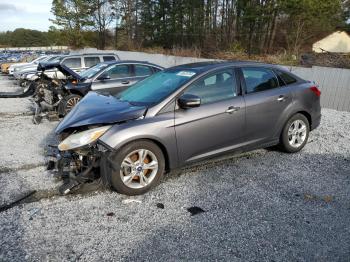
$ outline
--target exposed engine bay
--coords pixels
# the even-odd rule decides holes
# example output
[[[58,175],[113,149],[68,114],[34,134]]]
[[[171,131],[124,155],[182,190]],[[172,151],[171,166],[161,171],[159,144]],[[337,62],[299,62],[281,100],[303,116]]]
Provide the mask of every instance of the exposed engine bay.
[[[107,147],[98,143],[92,143],[92,144],[75,149],[66,151],[60,151],[58,146],[49,145],[48,162],[47,170],[53,170],[58,178],[62,179],[63,183],[59,188],[59,192],[63,195],[69,194],[69,193],[78,189],[86,184],[97,182],[99,186],[108,184],[102,179],[101,168],[105,168],[106,156],[111,152]],[[71,135],[77,132],[87,131],[87,130],[96,128],[96,125],[88,128],[79,128],[71,132],[67,132],[63,133],[59,136],[60,146],[64,140]]]
[[[73,74],[71,70],[63,65],[57,64],[39,64],[38,69],[38,78],[36,81],[36,86],[35,91],[33,95],[33,99],[35,104],[35,113],[33,119],[33,123],[39,124],[44,117],[46,117],[50,120],[58,120],[62,116],[69,112],[82,97],[78,94],[73,94],[64,88],[65,84],[72,82],[76,82],[79,75],[75,73]],[[50,78],[45,74],[45,70],[53,68],[59,70],[66,75],[66,79]]]

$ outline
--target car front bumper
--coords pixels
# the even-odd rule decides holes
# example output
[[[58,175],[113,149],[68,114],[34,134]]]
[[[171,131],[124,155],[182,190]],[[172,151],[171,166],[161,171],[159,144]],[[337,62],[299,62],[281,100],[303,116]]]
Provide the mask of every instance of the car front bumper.
[[[49,146],[48,159],[47,166],[48,170],[53,170],[58,178],[62,179],[63,183],[60,187],[59,190],[62,195],[68,194],[78,188],[85,183],[89,183],[100,178],[105,186],[109,184],[106,175],[110,167],[109,161],[109,157],[111,150],[99,143],[94,146],[88,147],[81,150],[69,151],[59,151],[57,146]]]

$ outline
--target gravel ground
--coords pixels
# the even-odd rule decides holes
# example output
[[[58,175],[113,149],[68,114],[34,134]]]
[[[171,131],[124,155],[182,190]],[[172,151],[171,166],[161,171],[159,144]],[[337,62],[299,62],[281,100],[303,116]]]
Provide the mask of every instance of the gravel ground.
[[[167,175],[156,189],[142,196],[132,198],[108,191],[100,191],[87,194],[63,197],[53,197],[14,207],[0,213],[0,261],[77,261],[130,261],[219,260],[242,261],[350,261],[350,113],[324,109],[322,123],[318,129],[311,133],[308,145],[298,154],[286,154],[270,150],[259,150],[237,156],[227,156],[219,160],[203,163],[186,169],[179,175]],[[52,137],[50,131],[56,123],[45,122],[38,126],[33,126],[27,117],[16,116],[12,119],[1,117],[0,134],[2,138],[0,145],[0,159],[3,170],[0,174],[0,204],[13,201],[18,194],[33,190],[54,190],[57,184],[52,175],[40,167],[23,166],[29,164],[41,163],[44,144]],[[187,211],[191,207],[199,207],[205,211],[193,216]],[[0,106],[11,102],[0,100]]]

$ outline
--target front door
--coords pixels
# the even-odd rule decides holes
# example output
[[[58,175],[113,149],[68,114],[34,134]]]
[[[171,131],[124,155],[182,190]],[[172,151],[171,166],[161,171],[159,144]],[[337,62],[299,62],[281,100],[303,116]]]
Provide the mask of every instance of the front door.
[[[245,107],[243,98],[239,95],[237,85],[235,74],[233,69],[225,69],[203,77],[192,84],[183,93],[195,95],[201,98],[201,105],[196,108],[185,109],[177,108],[175,111],[175,127],[179,157],[180,163],[190,162],[221,153],[238,147],[242,142],[245,126]]]

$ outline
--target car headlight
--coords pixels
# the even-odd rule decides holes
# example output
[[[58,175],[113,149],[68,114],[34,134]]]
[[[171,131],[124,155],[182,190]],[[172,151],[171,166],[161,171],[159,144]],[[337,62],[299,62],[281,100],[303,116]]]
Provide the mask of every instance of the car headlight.
[[[105,133],[111,126],[104,126],[102,127],[96,128],[81,132],[73,134],[68,137],[64,140],[58,145],[58,149],[61,151],[71,150],[74,149],[93,143],[95,141]]]

